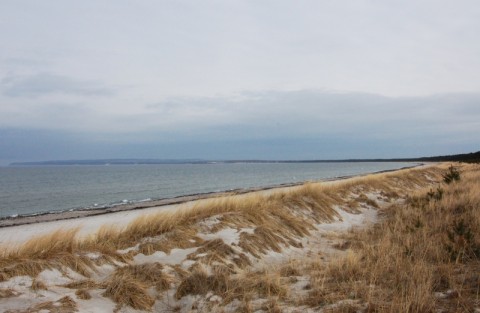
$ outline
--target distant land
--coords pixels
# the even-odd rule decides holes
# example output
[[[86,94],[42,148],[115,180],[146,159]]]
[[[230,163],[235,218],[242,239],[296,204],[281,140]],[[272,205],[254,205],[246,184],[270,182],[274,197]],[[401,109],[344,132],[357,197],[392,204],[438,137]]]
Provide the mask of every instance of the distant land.
[[[369,159],[350,159],[328,160],[215,160],[193,159],[103,159],[81,160],[57,160],[34,162],[14,162],[8,166],[60,166],[83,165],[137,165],[160,164],[204,164],[227,163],[322,163],[345,162],[430,162],[453,161],[463,162],[480,163],[480,151],[473,153],[439,156],[412,158]]]

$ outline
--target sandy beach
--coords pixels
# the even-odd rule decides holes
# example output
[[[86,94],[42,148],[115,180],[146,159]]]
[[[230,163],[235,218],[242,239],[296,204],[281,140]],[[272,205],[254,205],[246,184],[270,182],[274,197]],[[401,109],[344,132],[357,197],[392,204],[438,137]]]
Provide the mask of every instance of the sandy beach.
[[[60,229],[66,229],[79,228],[78,236],[87,236],[95,233],[103,226],[114,225],[118,227],[127,226],[130,222],[143,215],[157,213],[161,211],[173,211],[183,208],[187,208],[200,205],[212,200],[224,197],[236,197],[249,196],[255,194],[267,195],[273,193],[290,191],[309,182],[294,183],[234,190],[223,192],[216,192],[201,194],[176,197],[176,198],[156,200],[138,203],[115,206],[110,208],[67,211],[47,214],[28,216],[22,216],[14,218],[6,218],[0,220],[0,245],[21,243],[29,239],[34,236],[42,235]],[[388,170],[374,173],[331,178],[317,181],[326,184],[334,184],[341,181],[349,180],[373,174],[392,172],[399,170]]]
[[[382,301],[359,294],[359,300],[352,299],[351,291],[344,293],[344,286],[356,286],[348,279],[352,275],[371,275],[378,279],[376,272],[384,270],[373,262],[365,263],[364,254],[373,260],[390,257],[391,242],[382,240],[379,247],[376,242],[390,237],[372,232],[374,224],[389,223],[381,231],[390,231],[400,222],[399,231],[406,231],[403,235],[417,237],[411,230],[412,224],[420,231],[429,219],[418,221],[418,208],[410,208],[409,196],[422,193],[421,201],[435,201],[444,194],[438,187],[448,165],[429,164],[420,167],[299,185],[238,192],[171,204],[124,210],[97,215],[5,227],[0,229],[0,236],[4,251],[0,272],[0,310],[26,312],[142,312],[237,312],[247,305],[257,311],[269,311],[272,306],[278,311],[294,312],[299,309],[306,312],[322,312],[349,305],[362,311],[370,301]],[[405,248],[400,242],[397,254],[391,256],[395,260],[404,256]],[[448,196],[444,203],[451,203],[456,188],[447,188]],[[448,297],[450,290],[441,290],[436,297]],[[361,290],[368,291],[371,286],[365,278]],[[333,296],[326,302],[318,293]],[[477,181],[472,169],[468,181]],[[397,273],[386,267],[385,273]],[[406,220],[403,214],[413,214]],[[386,266],[395,262],[381,262]],[[399,214],[394,220],[391,214]],[[360,269],[368,266],[368,272]],[[382,285],[374,288],[389,288]],[[109,225],[115,228],[101,228]]]

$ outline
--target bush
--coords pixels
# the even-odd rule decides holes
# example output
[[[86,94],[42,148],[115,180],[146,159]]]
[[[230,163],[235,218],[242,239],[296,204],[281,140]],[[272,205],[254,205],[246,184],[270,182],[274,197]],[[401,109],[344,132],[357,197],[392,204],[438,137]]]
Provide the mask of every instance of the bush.
[[[438,186],[436,191],[432,191],[434,190],[432,189],[431,188],[429,192],[427,192],[427,197],[429,200],[433,199],[438,201],[442,199],[443,198],[444,190],[441,188],[439,187]]]
[[[460,179],[460,174],[458,170],[452,165],[451,165],[448,170],[448,172],[442,175],[443,179],[446,184],[450,184],[452,182],[461,180]]]

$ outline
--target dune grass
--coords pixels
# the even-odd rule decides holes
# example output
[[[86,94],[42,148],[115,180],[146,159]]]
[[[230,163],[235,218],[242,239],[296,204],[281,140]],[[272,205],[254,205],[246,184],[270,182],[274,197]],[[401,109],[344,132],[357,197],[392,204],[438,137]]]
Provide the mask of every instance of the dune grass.
[[[149,290],[152,286],[160,293],[173,283],[177,287],[176,299],[191,294],[205,295],[209,291],[220,293],[225,303],[237,299],[243,301],[247,310],[250,299],[260,296],[268,298],[267,308],[278,309],[274,301],[288,298],[289,293],[284,281],[287,272],[297,273],[298,268],[282,272],[248,272],[251,261],[247,254],[254,258],[260,258],[269,251],[280,252],[288,246],[301,247],[301,239],[310,235],[318,224],[331,222],[340,218],[336,206],[353,213],[364,207],[378,207],[377,201],[372,199],[371,194],[376,192],[377,198],[387,203],[392,203],[419,188],[429,188],[441,181],[447,165],[441,165],[366,176],[343,181],[324,183],[310,183],[289,190],[275,192],[263,195],[259,193],[214,199],[171,211],[141,216],[125,227],[105,226],[96,234],[86,238],[79,238],[77,229],[61,230],[31,240],[22,245],[5,249],[0,257],[0,282],[15,276],[28,275],[34,278],[44,269],[56,268],[62,271],[69,268],[89,278],[94,273],[99,261],[91,258],[88,254],[97,253],[102,261],[117,266],[123,263],[105,281],[99,282],[85,280],[83,285],[74,286],[78,297],[88,299],[90,289],[98,288],[106,290],[103,295],[122,305],[144,310],[150,309],[156,299]],[[358,267],[368,256],[349,254],[351,258],[315,272],[312,267],[304,266],[312,274],[311,294],[316,296],[307,297],[302,303],[314,306],[326,301],[334,302],[335,296],[319,302],[312,301],[327,290],[332,294],[341,294],[353,286],[359,286],[351,292],[361,295],[368,294],[368,298],[359,298],[373,305],[374,293],[367,293],[358,281],[378,282],[373,278],[365,279],[365,271]],[[146,255],[159,251],[169,253],[172,248],[185,248],[198,247],[197,251],[188,257],[198,264],[187,270],[179,268],[175,276],[167,275],[160,264],[135,265],[132,261],[135,254],[142,253]],[[417,251],[413,239],[429,237],[429,233],[416,233],[413,237],[397,238],[393,232],[386,235],[370,234],[376,238],[390,239],[394,241],[405,240],[406,244],[398,251],[385,243],[382,253],[391,258],[387,261],[398,266],[402,266],[395,253],[405,253],[407,247]],[[234,245],[227,245],[221,240],[204,241],[197,234],[207,227],[212,233],[229,228],[240,230],[247,228],[253,231],[240,233],[239,242]],[[381,256],[375,253],[375,248],[369,248],[364,244],[370,233],[366,232],[350,240],[370,252],[368,261],[387,273],[393,269],[378,263]],[[462,261],[470,251],[461,250],[462,242],[471,238],[462,233],[463,239],[455,237],[465,226],[456,221],[450,249]],[[406,227],[405,221],[411,220],[409,210],[393,210],[383,213],[391,220],[396,221],[395,227]],[[409,226],[414,228],[427,222],[428,218],[421,217],[418,209],[410,209],[417,219]],[[419,275],[430,272],[428,268],[419,264],[408,269]],[[399,292],[404,297],[420,297],[416,292],[413,296],[403,289],[391,291]],[[338,275],[337,284],[331,284],[326,276]],[[201,224],[216,216],[217,223],[207,226]],[[411,198],[409,202],[411,206],[422,198]],[[401,283],[406,277],[392,276]],[[390,298],[394,303],[399,302],[401,298]],[[448,191],[442,201],[450,199]],[[201,268],[202,264],[208,267],[209,271]],[[433,272],[432,281],[436,279]]]
[[[324,307],[347,300],[344,304],[335,307],[335,312],[350,312],[363,309],[368,312],[437,312],[442,310],[446,312],[473,312],[480,304],[480,277],[478,273],[480,266],[480,166],[470,166],[468,171],[463,171],[461,180],[449,185],[444,184],[440,185],[441,195],[435,197],[430,194],[435,191],[424,192],[408,199],[406,203],[393,206],[383,212],[385,216],[384,222],[366,230],[353,231],[345,237],[352,245],[345,256],[327,264],[320,260],[306,260],[300,272],[310,277],[309,294],[299,303],[316,308]]]
[[[210,275],[205,268],[200,266],[196,268],[186,277],[180,282],[175,295],[176,299],[180,299],[185,296],[190,295],[201,295],[205,296],[208,293],[212,293],[221,297],[225,305],[235,299],[241,299],[245,301],[259,297],[283,299],[287,296],[288,292],[286,286],[282,284],[280,276],[276,273],[264,271],[244,271],[232,276],[230,271],[224,267],[215,267]]]
[[[45,269],[68,267],[81,274],[88,275],[88,269],[91,265],[91,260],[84,256],[76,254],[78,243],[76,236],[78,229],[73,229],[69,230],[58,230],[46,235],[34,238],[19,246],[2,251],[0,259],[0,281],[5,281],[12,277],[26,275],[34,277]]]
[[[61,313],[78,312],[76,303],[70,296],[66,296],[56,301],[48,301],[40,303],[29,308],[25,310],[10,311],[12,312],[21,313],[41,313],[46,312],[57,313]]]
[[[119,268],[114,272],[106,282],[106,288],[104,296],[108,297],[120,305],[125,305],[130,306],[135,309],[144,310],[150,309],[156,300],[149,292],[149,288],[155,287],[157,291],[163,291],[169,288],[174,279],[171,276],[164,273],[162,264],[156,263],[151,263],[153,264],[131,265]]]

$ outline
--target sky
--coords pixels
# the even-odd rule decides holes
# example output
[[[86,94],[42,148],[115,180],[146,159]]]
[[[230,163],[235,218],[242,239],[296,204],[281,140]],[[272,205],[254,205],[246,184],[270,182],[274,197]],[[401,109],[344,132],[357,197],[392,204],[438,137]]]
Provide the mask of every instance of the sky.
[[[412,157],[480,151],[480,3],[476,0],[360,0],[316,1],[257,0],[231,1],[219,0],[131,1],[121,0],[45,1],[1,0],[0,5],[0,166],[13,162],[70,159],[127,158],[284,159],[324,159]]]

